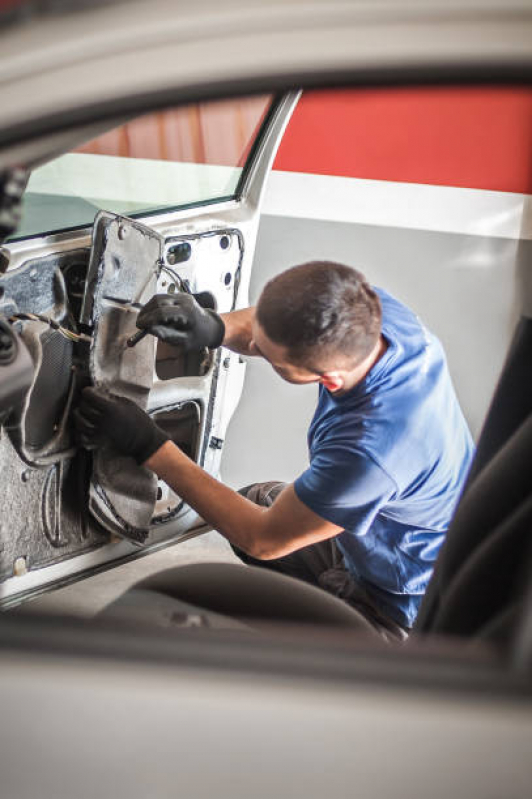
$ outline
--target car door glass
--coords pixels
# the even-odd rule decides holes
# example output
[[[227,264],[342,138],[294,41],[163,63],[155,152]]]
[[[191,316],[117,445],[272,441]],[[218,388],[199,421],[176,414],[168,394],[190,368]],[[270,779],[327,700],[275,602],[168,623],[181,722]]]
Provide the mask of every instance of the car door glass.
[[[22,221],[14,240],[91,224],[97,211],[101,209],[131,216],[228,200],[234,198],[244,168],[272,102],[269,95],[205,103],[170,109],[142,116],[124,124],[37,168],[32,172],[24,198]]]

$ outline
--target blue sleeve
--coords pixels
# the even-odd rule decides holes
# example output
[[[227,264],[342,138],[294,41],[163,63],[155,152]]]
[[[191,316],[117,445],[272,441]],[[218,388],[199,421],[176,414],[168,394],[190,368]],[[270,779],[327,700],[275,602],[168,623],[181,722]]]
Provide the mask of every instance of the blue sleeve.
[[[380,509],[397,495],[396,484],[387,474],[367,453],[352,448],[344,444],[330,444],[321,448],[312,459],[311,465],[294,483],[295,492],[299,499],[316,514],[330,522],[359,535],[366,533]]]

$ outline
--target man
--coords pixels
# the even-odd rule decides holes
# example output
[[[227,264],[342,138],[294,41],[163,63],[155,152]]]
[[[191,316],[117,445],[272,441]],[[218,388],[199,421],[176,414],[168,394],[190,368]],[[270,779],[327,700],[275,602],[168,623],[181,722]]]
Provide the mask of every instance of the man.
[[[441,345],[410,310],[382,290],[371,288],[358,271],[332,262],[312,262],[291,268],[274,278],[261,293],[257,306],[221,316],[201,307],[191,295],[155,296],[139,314],[137,325],[168,342],[191,349],[224,345],[239,353],[263,356],[283,379],[294,384],[319,383],[319,401],[308,434],[310,466],[292,485],[269,484],[247,488],[248,498],[224,486],[187,458],[134,403],[87,388],[77,418],[83,444],[91,445],[105,441],[151,469],[230,542],[245,562],[263,565],[318,584],[350,602],[383,634],[403,638],[411,628],[473,455],[473,444],[454,392]]]

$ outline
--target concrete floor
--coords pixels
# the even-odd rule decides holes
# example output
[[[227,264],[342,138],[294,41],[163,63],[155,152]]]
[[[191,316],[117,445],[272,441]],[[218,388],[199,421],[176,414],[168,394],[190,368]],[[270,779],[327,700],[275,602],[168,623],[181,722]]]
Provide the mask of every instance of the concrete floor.
[[[71,615],[82,618],[90,618],[100,611],[135,583],[157,572],[176,566],[200,562],[239,562],[225,539],[216,532],[212,531],[195,538],[174,545],[156,553],[151,554],[63,588],[52,591],[20,607],[25,612],[37,612]]]

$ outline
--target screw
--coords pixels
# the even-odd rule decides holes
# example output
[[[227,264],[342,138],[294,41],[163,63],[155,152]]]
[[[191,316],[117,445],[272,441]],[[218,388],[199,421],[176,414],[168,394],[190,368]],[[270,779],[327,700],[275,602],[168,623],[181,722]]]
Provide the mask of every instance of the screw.
[[[27,573],[27,565],[25,557],[18,557],[14,562],[13,568],[13,572],[14,576],[21,576]]]
[[[29,470],[25,470],[21,473],[20,478],[23,483],[24,483],[28,482],[30,478],[30,472]]]
[[[230,357],[226,357],[223,361],[223,366],[226,370],[227,369],[230,367]]]

